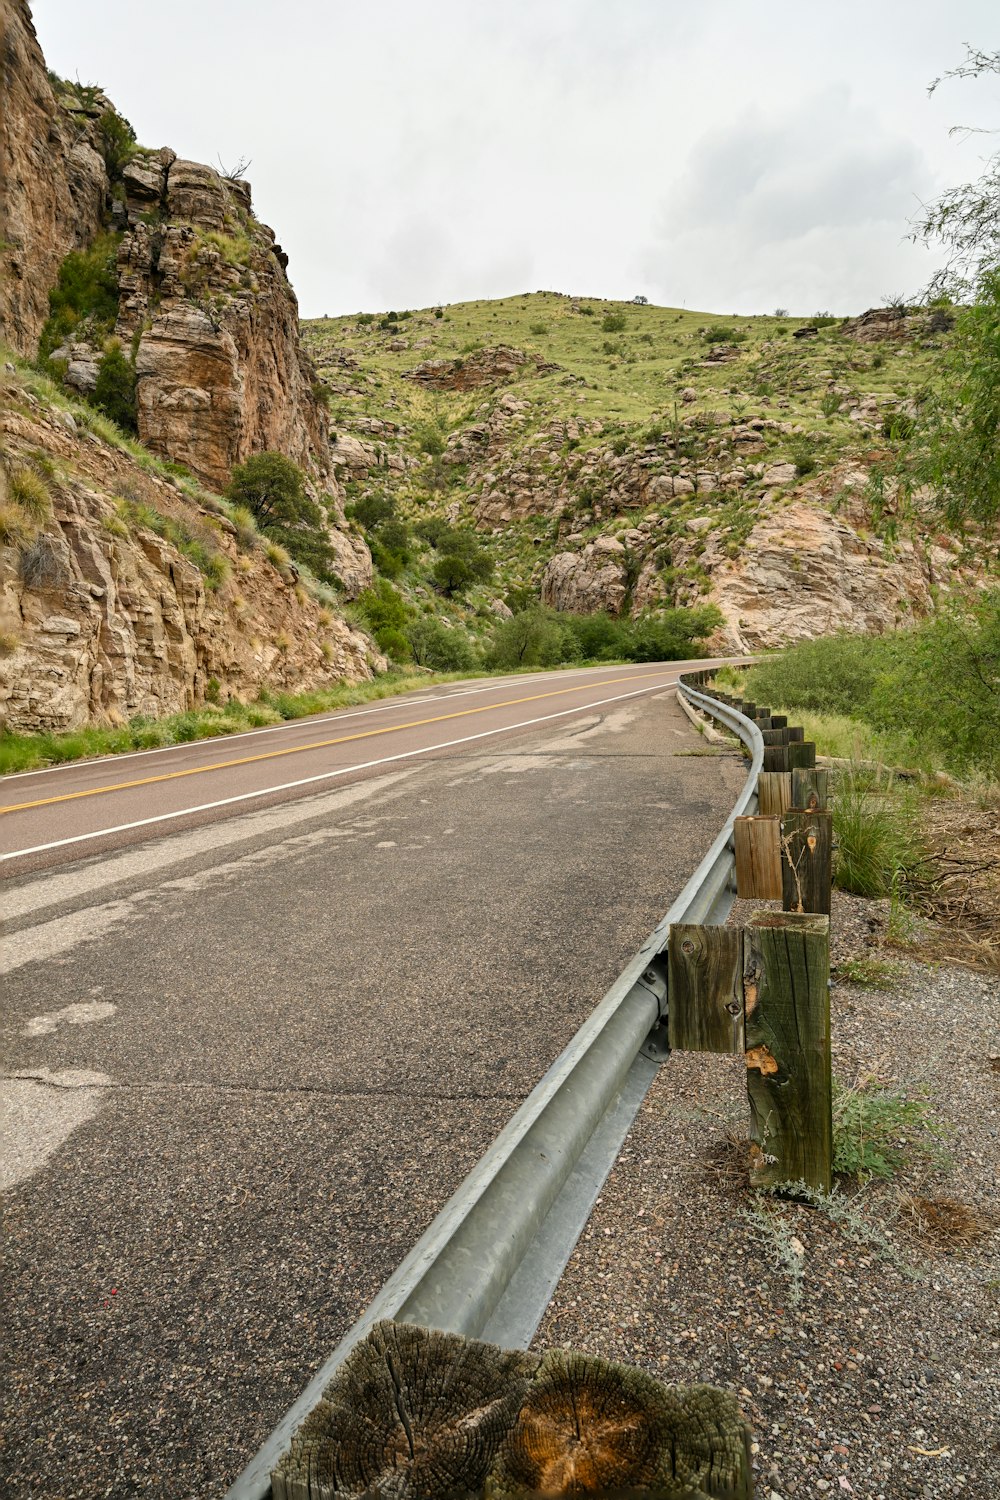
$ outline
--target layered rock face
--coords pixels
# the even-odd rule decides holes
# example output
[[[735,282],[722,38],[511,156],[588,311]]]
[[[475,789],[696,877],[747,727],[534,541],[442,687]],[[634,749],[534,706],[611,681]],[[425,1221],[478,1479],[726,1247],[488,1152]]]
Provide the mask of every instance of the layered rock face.
[[[124,342],[135,337],[139,436],[153,450],[182,463],[211,487],[224,487],[234,465],[256,451],[281,451],[322,482],[328,478],[326,410],[312,393],[313,373],[299,345],[297,302],[285,273],[285,259],[270,230],[251,215],[249,186],[197,163],[179,160],[167,149],[138,155],[124,169],[126,230],[119,251],[120,312],[116,331]]]
[[[49,310],[48,295],[65,255],[90,243],[102,227],[108,184],[105,162],[95,147],[92,119],[69,113],[57,102],[50,84],[26,0],[2,0],[0,7],[0,234],[0,338],[24,356],[33,355]]]
[[[75,428],[71,417],[24,393],[0,390],[0,435],[8,464],[42,451],[58,464],[59,481],[52,483],[53,514],[30,547],[0,546],[0,726],[13,731],[69,729],[94,721],[122,721],[138,714],[154,717],[198,706],[210,695],[253,699],[265,688],[301,691],[338,679],[363,680],[386,665],[366,637],[321,607],[259,551],[239,552],[231,524],[222,516],[194,506],[175,486],[137,465],[129,455]],[[149,528],[147,513],[171,519],[227,561],[229,576],[212,590],[203,572],[175,545]],[[0,465],[0,491],[7,483]]]

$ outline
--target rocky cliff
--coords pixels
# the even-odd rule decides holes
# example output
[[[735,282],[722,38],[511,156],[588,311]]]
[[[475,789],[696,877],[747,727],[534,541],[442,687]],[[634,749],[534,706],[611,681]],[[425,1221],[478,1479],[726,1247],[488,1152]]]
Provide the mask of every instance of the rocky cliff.
[[[115,723],[143,714],[153,718],[235,696],[250,701],[264,689],[302,691],[337,679],[360,680],[386,665],[369,640],[305,592],[279,554],[271,562],[263,539],[241,535],[216,501],[88,428],[86,408],[54,399],[45,383],[8,363],[0,388],[0,725],[15,731],[71,729],[96,720]]]
[[[60,105],[50,83],[25,0],[2,0],[0,7],[0,68],[2,72],[2,107],[0,111],[0,339],[22,355],[33,355],[49,311],[48,295],[65,255],[90,243],[102,228],[109,185],[105,163],[96,146],[94,119]]]
[[[100,88],[62,82],[47,73],[25,0],[0,0],[3,105],[0,122],[0,335],[9,350],[32,360],[40,352],[57,389],[9,360],[0,399],[0,728],[70,728],[94,719],[155,715],[201,704],[207,695],[254,696],[267,687],[304,688],[369,674],[386,663],[370,642],[297,583],[298,571],[261,537],[233,526],[219,497],[235,465],[256,452],[279,452],[300,466],[328,537],[328,573],[352,599],[372,582],[372,559],[362,536],[345,522],[342,489],[331,464],[326,409],[299,337],[297,303],[275,235],[253,215],[249,184],[164,150],[145,150]],[[73,398],[96,399],[102,370],[114,350],[125,416],[140,442],[125,439]],[[157,463],[156,457],[186,470],[187,479]]]

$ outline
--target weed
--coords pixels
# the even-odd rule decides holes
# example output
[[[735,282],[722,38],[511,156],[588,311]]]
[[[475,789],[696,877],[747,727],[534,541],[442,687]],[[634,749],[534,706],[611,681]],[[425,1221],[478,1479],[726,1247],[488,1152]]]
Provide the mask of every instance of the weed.
[[[260,543],[260,535],[253,512],[247,507],[239,505],[233,505],[229,512],[229,519],[234,527],[238,546],[245,551],[254,550]]]
[[[905,970],[901,964],[889,961],[860,957],[851,957],[838,962],[834,969],[834,978],[839,982],[851,984],[857,987],[887,990],[895,988],[905,975]]]
[[[60,581],[62,570],[57,555],[48,539],[44,536],[36,538],[28,545],[20,550],[18,562],[19,577],[26,587],[36,589],[50,588]]]
[[[988,1234],[996,1221],[992,1216],[985,1216],[970,1206],[949,1197],[934,1198],[906,1195],[901,1201],[902,1222],[919,1237],[940,1251],[958,1250],[970,1247]]]
[[[5,630],[0,630],[0,659],[6,658],[14,654],[20,645],[20,637],[16,632]]]
[[[805,1247],[793,1230],[787,1216],[767,1195],[757,1193],[754,1207],[741,1211],[741,1216],[762,1241],[766,1253],[772,1264],[788,1276],[788,1304],[796,1308],[801,1302],[805,1261]]]
[[[835,1083],[833,1100],[834,1172],[865,1182],[872,1178],[889,1179],[916,1155],[940,1161],[942,1150],[933,1143],[944,1131],[935,1120],[931,1103],[925,1093],[914,1097],[879,1084],[869,1075],[863,1075],[849,1088]]]

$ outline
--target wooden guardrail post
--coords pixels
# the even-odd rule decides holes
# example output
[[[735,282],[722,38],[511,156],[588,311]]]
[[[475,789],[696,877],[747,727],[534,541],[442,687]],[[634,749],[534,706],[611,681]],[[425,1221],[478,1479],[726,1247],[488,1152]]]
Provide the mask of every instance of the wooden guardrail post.
[[[816,748],[814,742],[796,741],[790,740],[787,746],[787,769],[792,772],[796,769],[811,769],[815,767],[816,761]]]
[[[784,813],[780,820],[780,834],[782,877],[782,903],[785,911],[830,914],[832,875],[832,814],[825,809],[802,810],[794,807]]]
[[[830,1191],[833,1153],[829,980],[829,917],[820,914],[763,912],[754,915],[744,930],[744,985],[747,1082],[751,1113],[751,1183],[762,1188],[800,1181],[823,1192]]]
[[[668,934],[668,1043],[671,1049],[734,1053],[743,1052],[742,938],[739,929],[711,925],[673,924]]]
[[[763,769],[758,778],[758,809],[761,814],[781,814],[792,805],[792,779],[790,773],[779,770],[771,771]]]
[[[828,803],[828,771],[824,769],[797,767],[791,773],[792,807],[806,810],[827,808]]]
[[[753,1487],[749,1429],[733,1394],[704,1385],[666,1386],[642,1370],[562,1348],[539,1353],[504,1350],[487,1343],[412,1325],[381,1322],[349,1353],[270,1477],[273,1500],[354,1500],[388,1493],[402,1500],[487,1493],[497,1500],[528,1500],[529,1496],[624,1494],[724,1500],[751,1500]]]
[[[780,821],[778,815],[738,816],[734,821],[734,847],[737,888],[737,895],[742,899],[781,900],[783,890]]]

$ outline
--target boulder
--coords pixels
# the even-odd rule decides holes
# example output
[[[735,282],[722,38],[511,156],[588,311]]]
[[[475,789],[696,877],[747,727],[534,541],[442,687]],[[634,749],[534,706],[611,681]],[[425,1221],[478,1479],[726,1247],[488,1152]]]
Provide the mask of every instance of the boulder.
[[[614,537],[606,536],[589,543],[580,551],[559,553],[550,558],[543,575],[541,587],[542,602],[555,609],[581,614],[605,611],[611,614],[620,614],[629,590],[626,547]]]

